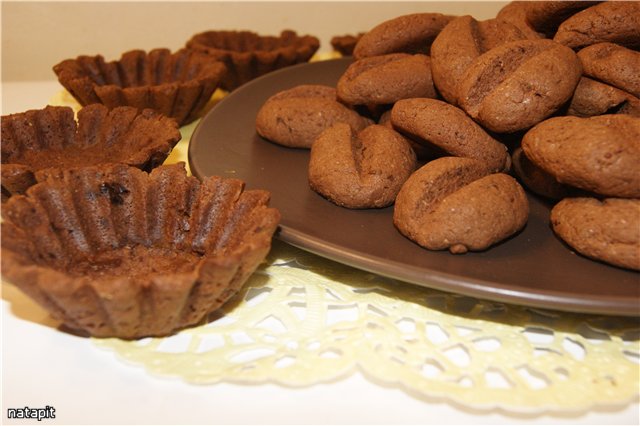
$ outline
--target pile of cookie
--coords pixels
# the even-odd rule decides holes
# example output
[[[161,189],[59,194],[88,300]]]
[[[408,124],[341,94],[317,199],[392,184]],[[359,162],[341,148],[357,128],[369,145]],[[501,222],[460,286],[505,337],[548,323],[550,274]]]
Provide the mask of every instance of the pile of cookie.
[[[292,148],[310,148],[309,187],[338,206],[357,209],[394,206],[393,223],[402,234],[429,250],[449,249],[453,253],[484,250],[517,233],[526,225],[529,212],[528,199],[523,188],[554,203],[550,224],[557,235],[580,254],[624,268],[640,269],[640,52],[640,3],[636,2],[509,2],[493,19],[478,21],[470,16],[450,16],[434,13],[407,14],[387,21],[339,45],[355,59],[334,86],[305,85],[292,88],[270,97],[257,113],[256,130],[265,139]]]

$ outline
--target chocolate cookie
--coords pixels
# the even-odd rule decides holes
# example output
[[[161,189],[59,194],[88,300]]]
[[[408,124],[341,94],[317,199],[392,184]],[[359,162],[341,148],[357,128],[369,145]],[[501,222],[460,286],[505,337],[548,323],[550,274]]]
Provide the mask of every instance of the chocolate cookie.
[[[617,266],[636,270],[640,270],[640,199],[619,199],[613,198],[602,200],[591,198],[566,198],[559,203],[551,210],[551,222],[554,232],[571,247],[583,255],[595,259]]]
[[[485,163],[468,158],[444,157],[428,163],[413,174],[405,183],[397,196],[394,208],[394,224],[403,235],[425,248],[433,250],[449,249],[450,253],[464,253],[469,250],[477,251],[483,250],[515,233],[525,225],[529,210],[527,197],[521,186],[511,177],[503,173],[491,174]]]
[[[634,1],[608,1],[590,7],[570,17],[560,25],[554,37],[557,42],[577,50],[586,46],[602,42],[610,42],[636,49],[640,46],[640,2]]]
[[[640,99],[624,91],[604,83],[586,77],[582,77],[575,91],[567,110],[567,115],[571,115],[581,117],[588,117],[597,115],[612,114],[628,114],[633,116],[640,117]]]
[[[313,142],[322,131],[337,123],[346,123],[356,130],[360,130],[371,124],[371,121],[361,116],[356,112],[336,100],[336,94],[335,89],[328,86],[316,85],[302,85],[278,93],[269,98],[260,109],[256,118],[256,130],[259,135],[273,142],[287,147],[310,148]]]
[[[527,1],[513,1],[508,3],[500,9],[496,16],[496,19],[508,22],[517,27],[521,32],[525,34],[528,39],[532,39],[545,38],[544,34],[539,33],[532,27],[527,18],[527,5],[531,2]]]
[[[613,43],[598,43],[585,48],[578,52],[578,56],[582,63],[584,75],[609,84],[627,92],[637,97],[640,97],[640,52],[635,51]]]
[[[637,169],[640,162],[640,118],[622,114],[604,115],[587,118],[569,117],[557,117],[544,121],[527,132],[522,141],[522,146],[528,158],[541,168],[555,177],[559,182],[609,197],[636,198],[640,197],[640,174]]]
[[[421,54],[412,55],[399,53],[360,59],[351,64],[337,83],[337,96],[340,101],[352,105],[379,105],[392,104],[401,99],[418,97],[435,98],[437,94],[431,76],[431,62],[429,57]]]
[[[594,1],[513,1],[508,4],[499,11],[496,18],[507,21],[521,29],[530,38],[552,38],[560,24],[574,14],[600,2]]]
[[[364,34],[355,46],[353,54],[356,59],[393,53],[418,53],[429,54],[431,44],[440,31],[454,17],[435,13],[416,13],[397,17],[383,22]]]
[[[599,3],[596,1],[527,1],[526,4],[526,19],[529,25],[536,31],[543,34],[547,37],[553,37],[559,27],[564,21],[578,12]]]
[[[402,100],[396,103],[391,111],[391,120],[393,127],[414,140],[419,140],[428,145],[434,145],[450,155],[471,158],[482,161],[493,171],[501,171],[508,170],[510,165],[510,159],[505,146],[494,139],[460,109],[439,100],[417,98]]]
[[[400,134],[384,126],[376,125],[370,126],[360,132],[356,132],[346,124],[340,123],[324,131],[314,143],[311,149],[309,168],[309,183],[311,188],[337,205],[353,209],[385,207],[393,203],[402,185],[415,169],[416,165],[415,155],[408,143]]]
[[[428,145],[423,142],[420,142],[405,134],[404,136],[409,143],[416,155],[417,160],[422,161],[426,161],[447,155],[446,153],[434,145]],[[391,119],[391,110],[387,110],[379,117],[378,124],[388,127],[390,129],[399,131],[392,126]]]
[[[569,195],[573,189],[558,182],[554,177],[539,167],[527,158],[520,146],[514,152],[512,156],[512,164],[515,175],[524,186],[534,193],[553,200],[559,200]]]
[[[294,87],[277,93],[271,96],[267,101],[280,100],[294,98],[324,98],[330,100],[336,100],[336,89],[330,86],[311,84],[307,84],[303,85],[299,85]]]
[[[520,29],[505,21],[494,19],[479,22],[470,16],[462,16],[451,20],[438,35],[431,46],[431,64],[434,83],[444,99],[453,104],[457,104],[457,89],[461,79],[467,69],[476,58],[491,49],[507,42],[529,38]]]
[[[461,80],[458,92],[460,106],[473,118],[485,127],[495,132],[506,133],[513,132],[531,127],[557,111],[564,103],[570,99],[581,76],[582,70],[579,58],[571,49],[550,40],[521,40],[503,44],[480,56],[470,65]]]

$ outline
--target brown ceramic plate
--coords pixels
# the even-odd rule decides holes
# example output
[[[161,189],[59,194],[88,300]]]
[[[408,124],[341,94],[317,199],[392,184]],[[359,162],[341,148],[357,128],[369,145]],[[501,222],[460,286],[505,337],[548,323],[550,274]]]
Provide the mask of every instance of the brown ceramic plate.
[[[345,59],[298,65],[268,74],[241,87],[225,98],[204,117],[193,134],[189,147],[189,160],[192,173],[198,177],[218,175],[243,179],[249,188],[263,188],[272,192],[272,204],[282,212],[282,221],[277,237],[293,245],[328,258],[365,270],[422,286],[480,298],[529,306],[577,312],[640,316],[640,274],[587,259],[573,252],[553,235],[548,222],[550,205],[530,194],[531,214],[526,228],[516,236],[484,252],[459,255],[424,250],[400,234],[392,223],[393,208],[364,210],[349,210],[336,206],[309,189],[307,180],[308,150],[286,148],[266,141],[256,134],[254,124],[257,112],[268,97],[282,90],[302,84],[335,84],[350,62]]]

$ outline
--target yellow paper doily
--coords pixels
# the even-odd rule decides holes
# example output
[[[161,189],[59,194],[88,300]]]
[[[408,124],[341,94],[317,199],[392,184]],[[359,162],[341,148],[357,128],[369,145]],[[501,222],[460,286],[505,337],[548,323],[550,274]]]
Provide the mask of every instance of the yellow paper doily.
[[[337,379],[359,369],[375,380],[400,386],[413,394],[431,397],[444,397],[474,408],[499,408],[520,412],[583,410],[596,406],[626,404],[638,397],[640,382],[640,348],[638,319],[561,313],[488,302],[409,285],[332,262],[276,241],[268,261],[250,279],[241,293],[208,323],[165,338],[149,338],[133,342],[114,339],[94,340],[95,344],[112,350],[129,362],[142,366],[153,374],[179,377],[189,382],[203,384],[225,381],[252,383],[274,382],[289,386],[305,386]]]
[[[400,386],[413,395],[445,398],[471,407],[533,413],[585,410],[599,406],[620,406],[638,399],[640,392],[640,319],[553,312],[478,300],[402,283],[335,263],[274,240],[274,246],[266,262],[249,280],[241,292],[206,324],[183,331],[171,337],[124,341],[116,339],[92,339],[100,347],[114,351],[126,361],[142,367],[154,375],[178,377],[192,383],[210,384],[222,381],[252,383],[273,382],[289,386],[305,386],[338,379],[359,370],[376,381]],[[181,128],[183,138],[166,162],[187,161],[188,142],[197,122]],[[65,91],[52,98],[51,104],[78,106]],[[212,104],[225,94],[217,91]]]

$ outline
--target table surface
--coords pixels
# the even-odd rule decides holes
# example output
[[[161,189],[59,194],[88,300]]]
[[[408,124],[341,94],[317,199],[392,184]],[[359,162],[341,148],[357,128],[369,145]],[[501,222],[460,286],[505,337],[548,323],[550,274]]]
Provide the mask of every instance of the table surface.
[[[386,385],[357,370],[344,377],[304,387],[289,387],[276,384],[243,384],[226,381],[214,384],[194,385],[181,380],[155,377],[139,366],[125,362],[113,352],[101,348],[88,339],[61,332],[44,311],[10,284],[2,284],[2,418],[5,424],[29,424],[23,420],[6,420],[7,408],[54,406],[57,419],[44,421],[39,424],[235,424],[239,423],[296,424],[452,424],[469,423],[492,424],[640,424],[639,405],[635,402],[621,406],[561,414],[516,414],[497,409],[482,410],[469,408],[442,398],[420,396],[404,390],[399,386]],[[52,96],[63,88],[55,81],[2,83],[2,115],[44,107]]]

